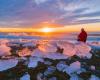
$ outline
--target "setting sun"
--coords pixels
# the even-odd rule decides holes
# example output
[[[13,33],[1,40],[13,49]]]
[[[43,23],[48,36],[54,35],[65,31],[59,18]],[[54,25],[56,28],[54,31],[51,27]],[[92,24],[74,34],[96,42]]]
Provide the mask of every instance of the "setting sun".
[[[44,28],[43,27],[42,32],[49,33],[47,32],[52,32],[52,29],[50,28]]]

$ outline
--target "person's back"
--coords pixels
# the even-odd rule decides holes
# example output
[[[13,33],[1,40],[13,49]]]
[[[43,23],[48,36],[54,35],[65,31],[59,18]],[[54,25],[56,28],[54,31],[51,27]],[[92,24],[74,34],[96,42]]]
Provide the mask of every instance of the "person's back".
[[[82,27],[81,32],[78,36],[78,41],[85,42],[86,42],[87,38],[87,34],[85,30],[84,30]]]

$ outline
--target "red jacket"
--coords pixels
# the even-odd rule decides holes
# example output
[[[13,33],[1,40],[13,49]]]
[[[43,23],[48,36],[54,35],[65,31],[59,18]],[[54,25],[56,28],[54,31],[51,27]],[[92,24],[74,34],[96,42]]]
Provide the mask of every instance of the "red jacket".
[[[78,36],[78,41],[86,42],[87,38],[87,33],[84,31],[82,31]]]

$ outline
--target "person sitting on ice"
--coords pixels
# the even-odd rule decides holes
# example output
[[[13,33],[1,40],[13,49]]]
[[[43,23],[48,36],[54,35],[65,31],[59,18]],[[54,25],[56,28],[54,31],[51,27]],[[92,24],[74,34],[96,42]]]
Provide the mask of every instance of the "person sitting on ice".
[[[87,32],[83,29],[85,28],[82,28],[80,34],[78,36],[78,41],[85,42],[86,42],[87,38]]]

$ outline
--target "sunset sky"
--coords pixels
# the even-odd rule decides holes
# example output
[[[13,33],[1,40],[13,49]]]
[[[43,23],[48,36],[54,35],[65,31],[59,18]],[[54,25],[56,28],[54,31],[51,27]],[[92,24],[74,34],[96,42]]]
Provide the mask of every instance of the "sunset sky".
[[[64,31],[68,32],[73,31],[79,31],[81,27],[83,27],[88,31],[96,31],[100,32],[100,0],[0,0],[0,31],[4,32],[9,31],[17,31],[21,32],[26,31],[26,32],[33,31],[41,31],[43,27],[44,28],[51,28],[52,31],[57,31],[55,32]]]

